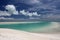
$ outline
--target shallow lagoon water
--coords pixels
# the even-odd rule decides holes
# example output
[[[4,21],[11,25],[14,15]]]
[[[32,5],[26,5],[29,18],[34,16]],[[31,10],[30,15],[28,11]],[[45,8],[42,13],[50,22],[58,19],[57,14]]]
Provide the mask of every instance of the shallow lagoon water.
[[[14,24],[0,24],[0,28],[4,28],[13,29],[26,31],[31,32],[41,32],[50,31],[52,28],[52,31],[55,27],[56,30],[56,27],[60,26],[58,24],[58,22],[40,22],[34,23],[30,23],[26,22],[28,23],[24,23],[20,24],[22,23]]]

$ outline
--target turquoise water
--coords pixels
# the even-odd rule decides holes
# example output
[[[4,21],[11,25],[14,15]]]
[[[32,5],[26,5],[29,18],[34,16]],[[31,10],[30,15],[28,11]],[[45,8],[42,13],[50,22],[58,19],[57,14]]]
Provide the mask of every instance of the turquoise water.
[[[20,24],[22,23],[18,24],[0,24],[0,28],[6,28],[13,29],[26,31],[33,32],[38,29],[38,30],[45,27],[49,26],[51,23],[52,22],[39,22],[37,23],[24,23]]]

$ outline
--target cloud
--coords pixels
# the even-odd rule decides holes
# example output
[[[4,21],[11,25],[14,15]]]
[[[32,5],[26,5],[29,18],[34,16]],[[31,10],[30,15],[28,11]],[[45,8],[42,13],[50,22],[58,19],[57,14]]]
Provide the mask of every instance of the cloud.
[[[46,14],[41,16],[42,19],[40,20],[49,21],[60,21],[60,14],[55,14],[51,13],[53,14]]]
[[[14,16],[18,15],[16,16],[22,16],[19,14],[21,14],[27,17],[31,18],[35,18],[38,17],[36,18],[41,17],[39,16],[41,15],[36,12],[30,12],[25,10],[21,10],[20,12],[17,11],[14,5],[6,5],[5,8],[7,11],[0,11],[0,16],[7,16],[16,15]]]
[[[14,5],[6,5],[5,7],[6,11],[7,9],[10,14],[18,15],[18,11],[16,11],[16,9]]]
[[[8,11],[10,14],[19,15],[18,11],[16,11],[16,9],[14,5],[6,5],[5,9],[8,10]],[[21,11],[20,12],[20,13],[26,16],[41,16],[36,12],[31,12],[23,10]]]
[[[21,11],[20,12],[20,13],[26,16],[32,17],[33,16],[39,16],[41,15],[36,12],[31,12],[23,10]]]
[[[46,9],[53,11],[54,10],[60,10],[60,6],[59,3],[60,5],[60,0],[39,0],[41,1],[37,4],[34,4],[33,7],[32,7],[27,10],[32,11],[37,11],[37,12],[41,10],[42,8],[44,13],[44,9],[46,12]]]
[[[30,19],[34,19],[34,18],[44,18],[44,19],[48,19],[49,21],[50,19],[53,20],[53,19],[56,19],[56,20],[60,18],[60,16],[59,16],[60,14],[59,15],[54,15],[60,13],[60,10],[57,10],[55,9],[57,7],[53,5],[53,6],[49,4],[49,5],[46,5],[46,4],[37,5],[37,6],[34,5],[34,6],[31,8],[32,11],[35,10],[35,12],[29,12],[29,10],[27,11],[26,10],[22,10],[19,12],[16,10],[16,7],[14,5],[7,5],[5,7],[6,10],[8,10],[8,11],[0,11],[0,16],[11,16],[13,14],[13,15],[19,15],[20,16],[21,13],[22,15],[29,17]],[[44,14],[42,15],[42,13],[41,14],[40,13],[39,14],[37,13],[38,11],[41,12],[40,10],[44,10],[42,12],[45,13],[45,15]],[[29,9],[30,9],[30,8]]]
[[[37,0],[26,0],[25,3],[30,5],[39,3],[41,1]]]
[[[31,13],[35,16],[42,16],[36,12]]]
[[[19,12],[22,13],[20,14],[26,15],[28,14],[24,11],[26,10],[23,10]]]
[[[0,16],[11,16],[11,14],[10,14],[6,11],[0,11]]]
[[[6,15],[7,17],[8,13],[10,15],[14,14],[15,15],[19,15],[18,11],[16,11],[16,9],[14,5],[7,5],[6,4],[5,9],[9,11],[0,11],[1,16],[2,15]],[[21,10],[20,12],[22,15],[29,16],[41,16],[36,12],[30,12],[25,10]]]
[[[36,4],[40,2],[39,0],[13,0],[13,4],[14,2],[17,3],[24,3],[29,5]]]
[[[7,5],[6,4],[5,9],[9,11],[0,11],[0,16],[11,16],[13,14],[14,15],[18,15],[18,11],[16,11],[16,9],[14,5]]]
[[[38,0],[30,0],[32,4],[35,4],[41,2]]]
[[[4,20],[8,19],[12,19],[13,20],[15,18],[10,18],[0,17],[0,21],[2,19],[6,19]]]

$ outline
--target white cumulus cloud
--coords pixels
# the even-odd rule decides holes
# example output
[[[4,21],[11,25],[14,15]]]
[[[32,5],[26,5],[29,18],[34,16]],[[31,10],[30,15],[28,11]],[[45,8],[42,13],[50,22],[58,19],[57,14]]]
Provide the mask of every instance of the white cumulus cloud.
[[[18,15],[18,11],[16,9],[14,5],[6,5],[5,7],[6,11],[7,9],[10,14]]]
[[[11,14],[10,14],[6,11],[0,11],[0,16],[11,16]]]
[[[26,16],[39,16],[41,15],[36,12],[31,12],[23,10],[21,11],[20,12],[20,13]]]

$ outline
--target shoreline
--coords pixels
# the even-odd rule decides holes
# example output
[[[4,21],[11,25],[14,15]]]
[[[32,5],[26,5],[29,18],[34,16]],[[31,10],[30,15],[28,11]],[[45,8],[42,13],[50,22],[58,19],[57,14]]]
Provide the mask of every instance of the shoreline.
[[[35,22],[0,22],[0,24],[19,24],[30,23],[40,23],[37,21]]]

